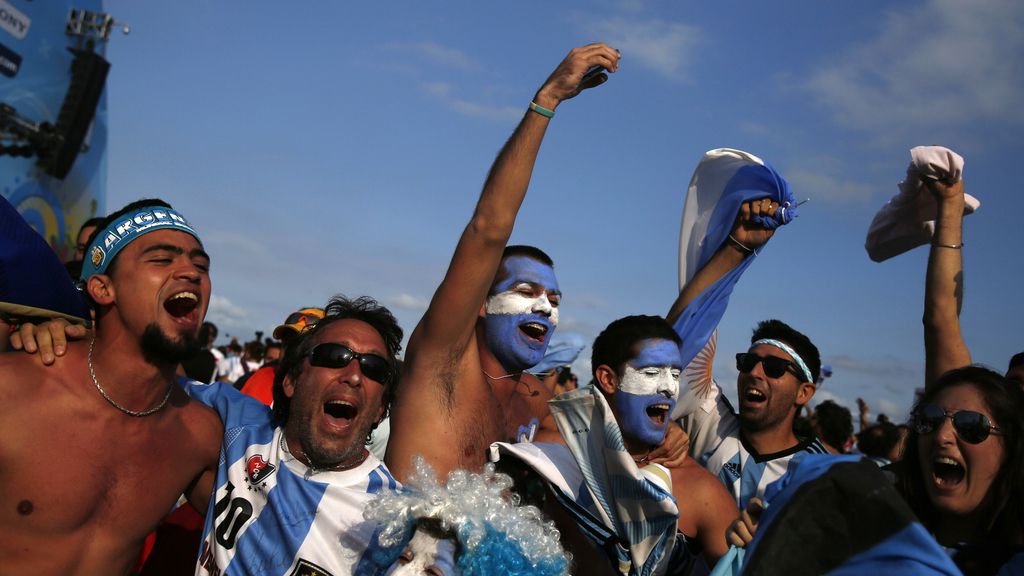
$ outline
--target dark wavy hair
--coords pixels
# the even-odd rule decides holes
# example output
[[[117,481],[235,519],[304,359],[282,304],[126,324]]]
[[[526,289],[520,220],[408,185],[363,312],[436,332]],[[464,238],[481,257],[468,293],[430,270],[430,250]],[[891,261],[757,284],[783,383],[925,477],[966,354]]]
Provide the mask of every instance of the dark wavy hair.
[[[1017,546],[1024,545],[1024,498],[1019,488],[1024,480],[1024,419],[1020,416],[1024,405],[1024,396],[1018,386],[1008,383],[1001,374],[982,366],[975,365],[952,370],[942,375],[921,395],[912,412],[912,417],[923,406],[932,402],[943,390],[959,385],[971,385],[981,394],[994,422],[1001,429],[1006,458],[990,490],[992,510],[983,511],[988,522],[977,535],[980,542]],[[919,519],[927,528],[933,529],[938,518],[925,490],[925,478],[919,462],[918,434],[912,425],[905,444],[903,461],[893,468],[897,475],[897,487]]]
[[[288,376],[295,380],[300,377],[305,366],[304,360],[313,347],[319,332],[334,322],[345,319],[355,319],[366,323],[376,330],[384,342],[386,348],[390,374],[387,382],[382,382],[385,388],[382,400],[383,411],[382,419],[387,416],[398,385],[399,371],[399,363],[397,356],[400,351],[403,332],[397,321],[391,312],[372,298],[364,296],[354,299],[349,299],[342,295],[335,295],[324,308],[324,318],[289,342],[275,374],[273,390],[273,414],[277,423],[284,426],[287,421],[290,410],[290,398],[285,395],[283,388],[283,380]]]

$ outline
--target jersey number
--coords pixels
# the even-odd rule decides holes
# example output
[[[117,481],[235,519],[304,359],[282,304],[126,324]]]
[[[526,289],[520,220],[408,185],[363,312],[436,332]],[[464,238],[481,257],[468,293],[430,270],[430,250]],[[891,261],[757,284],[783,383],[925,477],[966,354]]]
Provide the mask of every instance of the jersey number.
[[[252,504],[242,497],[231,498],[234,486],[228,481],[226,494],[215,504],[215,518],[220,518],[223,512],[227,509],[227,515],[218,525],[216,531],[216,541],[225,549],[233,548],[239,531],[252,516],[253,510]]]

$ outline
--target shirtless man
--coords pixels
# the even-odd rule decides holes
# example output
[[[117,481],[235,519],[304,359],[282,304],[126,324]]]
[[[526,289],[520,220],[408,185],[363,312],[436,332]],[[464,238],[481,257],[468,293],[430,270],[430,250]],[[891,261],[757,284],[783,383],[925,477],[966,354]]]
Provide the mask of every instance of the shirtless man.
[[[130,570],[146,535],[159,523],[182,493],[190,494],[198,479],[216,465],[222,428],[216,413],[190,400],[173,381],[177,364],[192,350],[210,298],[209,260],[194,230],[164,202],[142,200],[107,218],[92,242],[83,271],[87,293],[96,308],[96,330],[93,339],[68,344],[66,353],[47,369],[40,355],[0,354],[0,540],[4,574],[125,574]]]
[[[608,79],[603,72],[584,80],[585,73],[596,65],[615,73],[620,58],[617,50],[600,43],[573,49],[536,93],[533,103],[493,164],[472,218],[461,237],[445,277],[409,341],[399,393],[395,401],[386,463],[397,478],[404,479],[412,472],[412,456],[422,454],[442,478],[458,467],[477,471],[486,461],[488,445],[498,440],[559,438],[546,403],[552,395],[537,378],[523,371],[541,361],[558,319],[559,290],[550,258],[533,247],[505,247],[529,183],[537,153],[554,110],[564,101]]]

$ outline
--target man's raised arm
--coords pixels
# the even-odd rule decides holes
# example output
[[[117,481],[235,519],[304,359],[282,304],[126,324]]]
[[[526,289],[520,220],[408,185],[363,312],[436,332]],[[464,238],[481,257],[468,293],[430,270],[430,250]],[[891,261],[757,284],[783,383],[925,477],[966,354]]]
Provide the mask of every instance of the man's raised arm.
[[[743,203],[729,238],[683,288],[674,302],[666,318],[669,323],[674,325],[682,313],[691,302],[705,290],[738,266],[769,240],[775,232],[752,221],[755,216],[774,214],[779,205],[768,198]]]
[[[619,58],[617,51],[604,44],[599,43],[573,49],[550,76],[536,94],[533,102],[539,111],[529,110],[499,154],[492,166],[473,215],[460,239],[445,277],[436,292],[427,311],[411,337],[407,360],[415,362],[415,357],[438,352],[449,358],[461,356],[473,334],[476,318],[499,265],[502,252],[511,234],[517,213],[526,193],[538,151],[550,120],[549,116],[562,102],[573,97],[584,89],[599,85],[608,78],[602,73],[580,85],[585,73],[594,66],[601,66],[611,73],[617,69]]]
[[[938,209],[935,224],[935,230],[929,256],[925,286],[924,333],[926,360],[926,388],[946,371],[971,364],[971,356],[961,334],[959,318],[963,294],[962,246],[962,224],[965,202],[963,179],[951,184],[936,180],[926,180],[926,186],[936,199]]]

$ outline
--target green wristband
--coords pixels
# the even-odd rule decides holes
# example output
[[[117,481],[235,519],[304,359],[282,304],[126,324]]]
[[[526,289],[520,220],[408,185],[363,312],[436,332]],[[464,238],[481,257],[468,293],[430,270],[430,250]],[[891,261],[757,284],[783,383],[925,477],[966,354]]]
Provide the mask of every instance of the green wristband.
[[[541,106],[531,101],[529,108],[530,110],[547,118],[553,118],[555,114],[555,111]]]

